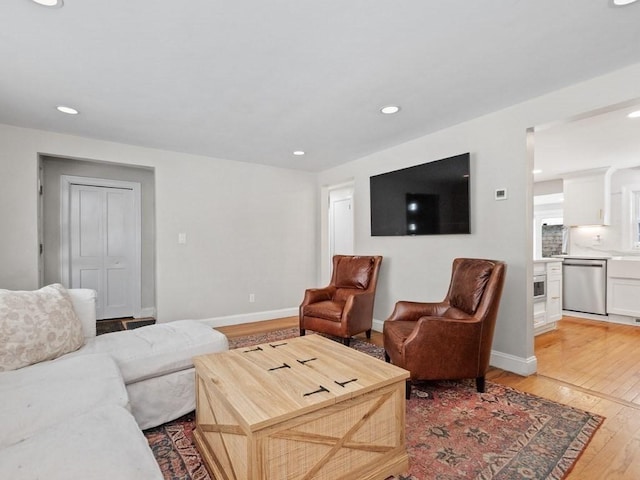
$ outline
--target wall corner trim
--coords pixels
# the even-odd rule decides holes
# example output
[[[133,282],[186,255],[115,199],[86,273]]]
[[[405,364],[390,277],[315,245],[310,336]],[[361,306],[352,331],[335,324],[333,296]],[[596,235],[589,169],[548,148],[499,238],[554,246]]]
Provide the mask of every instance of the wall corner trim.
[[[492,350],[490,360],[490,365],[519,375],[528,376],[537,372],[537,359],[535,355],[527,358],[519,357],[494,350]]]

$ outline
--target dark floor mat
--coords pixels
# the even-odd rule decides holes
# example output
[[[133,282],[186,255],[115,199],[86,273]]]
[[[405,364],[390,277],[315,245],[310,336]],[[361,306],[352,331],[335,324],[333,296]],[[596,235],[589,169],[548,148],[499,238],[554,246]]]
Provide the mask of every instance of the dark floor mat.
[[[115,332],[124,330],[123,322],[119,319],[115,320],[98,320],[96,323],[96,332],[98,336],[102,334]]]
[[[147,319],[145,320],[135,320],[123,321],[125,330],[129,330],[149,325],[155,324],[155,319]]]

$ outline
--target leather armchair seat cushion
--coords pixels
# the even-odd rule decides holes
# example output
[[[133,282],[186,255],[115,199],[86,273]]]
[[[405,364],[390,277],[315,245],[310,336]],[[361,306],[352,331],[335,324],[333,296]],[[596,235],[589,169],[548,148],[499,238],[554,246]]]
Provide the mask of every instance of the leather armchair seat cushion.
[[[333,301],[323,301],[307,305],[303,309],[303,313],[305,316],[325,319],[331,321],[340,322],[345,302]]]
[[[405,321],[399,320],[393,322],[393,328],[384,328],[385,348],[388,354],[392,358],[397,358],[394,354],[400,355],[404,346],[405,341],[413,331],[416,324],[414,321]],[[384,327],[387,327],[386,322]]]

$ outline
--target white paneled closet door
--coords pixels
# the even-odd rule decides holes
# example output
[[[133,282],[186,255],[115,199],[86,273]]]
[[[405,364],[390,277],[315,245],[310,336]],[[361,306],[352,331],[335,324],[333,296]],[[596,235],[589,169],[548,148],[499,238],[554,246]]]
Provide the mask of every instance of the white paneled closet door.
[[[134,192],[130,189],[74,184],[70,186],[69,220],[70,244],[70,287],[75,288],[91,288],[97,291],[97,319],[129,317],[134,315],[134,292],[136,257],[136,240],[135,203]]]

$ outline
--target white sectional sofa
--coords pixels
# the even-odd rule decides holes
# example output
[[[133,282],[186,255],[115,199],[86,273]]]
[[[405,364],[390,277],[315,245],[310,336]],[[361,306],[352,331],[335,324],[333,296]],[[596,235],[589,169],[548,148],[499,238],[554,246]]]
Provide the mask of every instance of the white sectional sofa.
[[[76,314],[82,324],[83,339],[81,348],[56,358],[0,373],[0,478],[23,479],[163,479],[160,470],[141,430],[172,420],[195,409],[195,377],[191,357],[229,349],[224,335],[197,321],[185,320],[142,327],[138,329],[96,336],[95,293],[89,289],[67,290]],[[10,337],[12,331],[2,324],[0,316],[0,341]],[[11,303],[0,300],[0,311],[3,304],[5,317]]]

